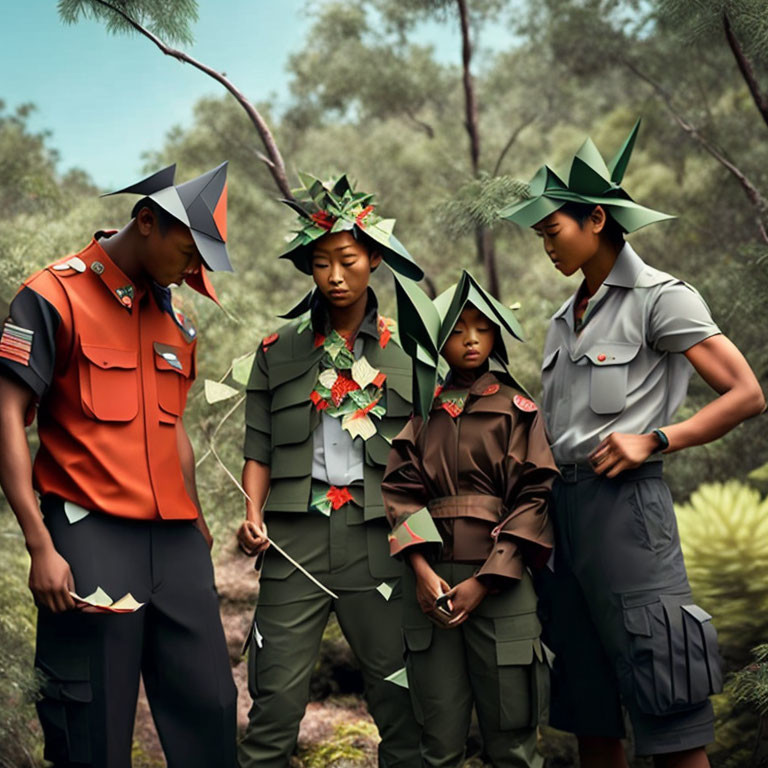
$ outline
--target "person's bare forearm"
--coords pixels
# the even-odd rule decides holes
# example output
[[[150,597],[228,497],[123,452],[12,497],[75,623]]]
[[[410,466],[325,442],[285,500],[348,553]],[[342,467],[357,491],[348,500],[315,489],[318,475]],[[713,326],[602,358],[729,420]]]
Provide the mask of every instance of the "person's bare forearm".
[[[0,376],[0,485],[18,521],[24,535],[27,548],[30,552],[52,549],[53,545],[50,535],[42,520],[32,483],[32,468],[24,421],[24,417],[33,395],[15,382]]]
[[[246,502],[246,519],[261,526],[263,522],[263,515],[262,510],[269,491],[271,473],[269,465],[248,458],[245,463],[242,475],[242,485],[249,498]]]
[[[682,422],[662,427],[670,442],[669,452],[707,443],[718,439],[745,420],[762,412],[765,407],[765,399],[758,381],[745,359],[734,345],[725,336],[716,336],[702,342],[689,350],[686,355],[699,373],[720,396],[702,408],[690,418]]]

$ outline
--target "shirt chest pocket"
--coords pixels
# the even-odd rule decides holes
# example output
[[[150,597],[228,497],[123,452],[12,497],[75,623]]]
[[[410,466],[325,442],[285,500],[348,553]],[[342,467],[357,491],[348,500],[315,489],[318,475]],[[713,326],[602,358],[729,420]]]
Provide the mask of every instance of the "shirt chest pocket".
[[[136,418],[139,408],[138,393],[137,350],[128,350],[82,343],[79,361],[80,389],[82,406],[86,415],[100,421],[126,422]]]
[[[154,355],[158,405],[160,422],[175,423],[183,411],[192,367],[192,349],[155,342],[154,347]]]
[[[636,358],[641,344],[626,342],[605,342],[594,343],[585,353],[590,365],[590,385],[589,400],[591,411],[601,415],[620,413],[625,408],[628,383],[629,364]]]

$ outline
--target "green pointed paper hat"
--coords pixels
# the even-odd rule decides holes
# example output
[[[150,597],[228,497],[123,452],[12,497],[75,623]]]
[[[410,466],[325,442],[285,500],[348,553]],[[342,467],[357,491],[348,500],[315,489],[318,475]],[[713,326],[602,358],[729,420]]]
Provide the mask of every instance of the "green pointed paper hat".
[[[548,166],[544,165],[539,169],[529,183],[528,197],[502,210],[500,216],[523,227],[531,227],[569,202],[600,205],[614,218],[627,234],[649,224],[675,217],[640,205],[633,200],[620,185],[631,156],[640,124],[638,120],[614,158],[607,165],[591,139],[587,138],[572,160],[567,184]]]
[[[349,231],[356,237],[361,232],[371,238],[379,247],[383,260],[393,271],[413,280],[421,280],[423,272],[405,248],[393,234],[395,219],[384,219],[375,212],[372,194],[354,191],[345,173],[334,181],[325,182],[309,174],[298,173],[302,185],[299,189],[293,190],[296,200],[281,200],[299,215],[298,227],[296,235],[280,258],[290,259],[301,272],[311,275],[312,244],[321,237],[329,233]]]
[[[438,351],[442,350],[465,307],[469,304],[475,307],[493,323],[508,331],[516,339],[524,341],[522,330],[512,310],[502,304],[483,288],[466,269],[462,271],[459,281],[437,297],[433,302],[440,318],[440,327],[437,342]],[[510,363],[502,336],[498,333],[491,355],[504,365]]]
[[[416,413],[426,418],[430,412],[436,383],[440,352],[467,304],[471,304],[484,314],[490,321],[506,330],[517,339],[523,341],[523,333],[513,311],[502,304],[484,289],[467,270],[463,270],[459,281],[432,301],[416,283],[400,278],[396,278],[396,288],[398,312],[398,328],[401,344],[413,361],[413,402]],[[508,364],[508,355],[502,338],[498,333],[491,356],[500,363],[505,371]],[[509,379],[519,387],[509,373]]]

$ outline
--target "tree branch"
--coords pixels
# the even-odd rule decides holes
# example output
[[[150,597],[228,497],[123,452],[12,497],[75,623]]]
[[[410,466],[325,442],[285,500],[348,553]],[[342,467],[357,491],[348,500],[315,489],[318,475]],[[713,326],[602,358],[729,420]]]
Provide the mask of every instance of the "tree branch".
[[[498,176],[501,166],[506,155],[517,139],[522,130],[535,121],[538,117],[538,115],[532,115],[532,116],[525,118],[519,126],[515,128],[500,154],[494,167],[492,176]]]
[[[755,209],[755,222],[763,242],[768,244],[768,232],[762,217],[768,208],[768,204],[759,191],[746,175],[730,160],[726,156],[724,152],[705,137],[677,111],[673,104],[670,94],[656,81],[640,69],[630,60],[622,57],[621,62],[636,76],[648,84],[663,101],[668,111],[683,131],[693,139],[709,154],[735,177]]]
[[[410,108],[405,108],[404,111],[405,115],[414,123],[416,127],[425,132],[430,139],[434,139],[435,135],[433,127],[428,123],[417,117]]]
[[[727,41],[736,60],[738,66],[743,78],[747,85],[754,102],[764,121],[768,126],[768,95],[762,93],[750,61],[746,56],[739,42],[734,33],[727,13],[723,13],[723,25]]]
[[[99,5],[119,15],[137,31],[153,42],[164,55],[170,56],[201,71],[221,84],[231,93],[245,111],[256,129],[266,150],[266,156],[259,154],[260,158],[268,168],[281,194],[288,199],[294,199],[288,181],[284,163],[274,138],[267,124],[257,109],[245,96],[226,76],[194,58],[185,52],[169,46],[125,12],[106,0],[91,0]]]

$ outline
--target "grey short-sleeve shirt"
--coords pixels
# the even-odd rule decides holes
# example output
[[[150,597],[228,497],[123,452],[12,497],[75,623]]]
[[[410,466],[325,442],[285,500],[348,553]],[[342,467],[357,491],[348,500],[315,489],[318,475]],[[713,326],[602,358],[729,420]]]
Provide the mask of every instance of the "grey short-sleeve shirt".
[[[556,312],[551,321],[545,346],[542,370],[542,406],[557,463],[585,463],[590,452],[611,432],[642,434],[670,422],[685,396],[693,368],[682,353],[697,343],[720,332],[701,296],[690,286],[668,274],[646,265],[629,245],[625,244],[605,282],[590,299],[578,333],[574,330],[573,296]]]

